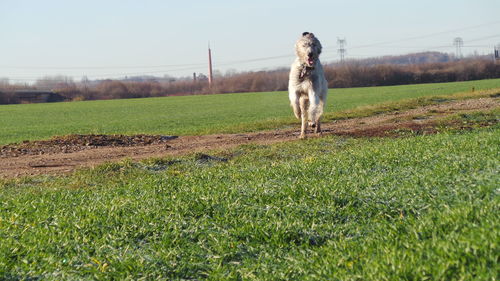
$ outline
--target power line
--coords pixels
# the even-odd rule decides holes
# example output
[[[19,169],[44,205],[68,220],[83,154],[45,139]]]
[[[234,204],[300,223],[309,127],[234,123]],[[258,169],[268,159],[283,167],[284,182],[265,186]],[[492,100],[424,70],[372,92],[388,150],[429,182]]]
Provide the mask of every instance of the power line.
[[[495,34],[497,35],[485,36],[487,37],[478,38],[470,40],[466,40],[469,42],[473,42],[480,41],[488,39],[496,38],[500,37],[500,34]]]
[[[188,70],[201,69],[201,67],[196,67],[198,68],[182,68],[166,70],[151,71],[145,72],[137,72],[133,73],[129,72],[125,73],[116,73],[100,74],[88,75],[84,73],[80,75],[82,76],[86,76],[89,78],[97,79],[99,77],[112,77],[121,76],[119,77],[128,76],[138,76],[148,74],[152,74],[163,73],[163,74],[174,71],[184,70]],[[39,80],[38,78],[34,77],[24,77],[22,78],[10,78],[8,79],[15,80]]]
[[[39,69],[43,70],[47,69],[64,70],[78,69],[82,69],[86,70],[87,69],[135,69],[158,68],[175,67],[188,66],[200,66],[205,64],[203,63],[195,63],[191,64],[182,64],[160,65],[138,66],[73,66],[69,67],[57,66],[10,66],[0,65],[1,68],[20,69]]]
[[[365,48],[381,45],[400,42],[409,41],[418,39],[422,39],[432,37],[449,33],[452,33],[466,30],[473,29],[485,26],[490,26],[494,24],[500,24],[500,21],[495,21],[493,22],[485,23],[477,25],[465,27],[462,28],[443,31],[428,34],[403,38],[395,40],[384,41],[382,42],[367,44],[365,45],[351,46],[350,49]]]
[[[71,67],[55,66],[12,66],[0,65],[0,68],[21,69],[37,69],[44,70],[48,69],[61,70],[74,70],[80,69],[84,70],[99,69],[136,69],[159,68],[182,67],[194,67],[192,69],[197,69],[205,66],[207,63],[191,63],[189,64],[179,64],[159,65],[137,66],[75,66]],[[246,63],[278,59],[283,58],[294,57],[290,53],[285,55],[282,55],[241,60],[229,61],[216,64],[222,66]],[[385,44],[403,41],[409,38],[404,39],[363,45],[349,47],[353,49],[371,46],[381,46]],[[468,40],[468,42],[473,42],[500,37],[499,33],[494,35]],[[184,68],[180,69],[176,68],[174,69],[170,69],[152,72],[145,72],[148,73],[152,73],[166,71],[188,70],[188,68]],[[432,47],[421,47],[424,49],[432,49],[450,47],[448,46],[436,46]],[[404,48],[421,48],[419,47],[411,47],[389,46],[385,47]],[[488,46],[470,46],[466,45],[465,47],[490,47]],[[422,38],[430,35],[425,35],[423,36],[419,36],[418,38]],[[346,44],[345,38],[337,40],[344,40],[344,44]],[[345,46],[343,46],[344,50],[344,55],[346,51]],[[441,32],[433,34],[440,34],[446,32]],[[418,37],[411,37],[416,38]]]

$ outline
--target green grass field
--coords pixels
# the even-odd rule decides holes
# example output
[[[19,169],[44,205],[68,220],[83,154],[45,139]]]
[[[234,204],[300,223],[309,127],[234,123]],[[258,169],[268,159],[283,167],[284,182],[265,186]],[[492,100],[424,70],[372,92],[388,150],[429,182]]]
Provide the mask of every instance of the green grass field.
[[[294,122],[288,102],[287,92],[274,92],[270,93],[253,93],[138,99],[42,104],[14,105],[0,105],[0,145],[26,140],[45,139],[56,135],[79,134],[144,134],[182,135],[252,131],[280,126]],[[339,89],[330,90],[326,112],[333,113],[361,106],[412,98],[470,91],[473,86],[476,90],[500,88],[500,79],[487,80],[452,83],[427,84],[400,86]]]
[[[355,138],[332,136],[268,145],[245,145],[230,150],[205,152],[215,157],[203,157],[199,154],[134,162],[128,160],[80,170],[65,176],[42,176],[0,180],[0,280],[376,280],[497,280],[499,275],[500,238],[500,137],[499,112],[497,107],[488,111],[446,116],[436,135],[403,134],[398,138]],[[2,142],[72,133],[138,133],[187,134],[260,129],[288,123],[291,115],[284,92],[209,96],[8,106],[1,106],[0,116],[10,133],[0,132]],[[328,119],[370,115],[385,111],[417,106],[436,100],[436,96],[481,89],[500,88],[500,79],[459,83],[335,90],[331,92]],[[167,119],[178,121],[186,117],[186,128],[175,122],[167,129],[160,126]],[[13,125],[30,124],[30,134]],[[161,112],[166,108],[182,108],[169,115]],[[479,95],[499,95],[497,89]],[[469,94],[452,94],[449,98],[462,98]],[[50,122],[61,119],[67,121],[49,126]],[[444,124],[460,124],[445,128]]]
[[[500,224],[498,188],[500,184],[499,169],[500,129],[496,128],[395,139],[357,139],[330,137],[266,146],[249,145],[216,154],[229,161],[207,161],[195,155],[174,159],[158,159],[139,163],[125,162],[105,165],[63,177],[42,177],[0,181],[0,280],[155,280],[159,279],[182,280],[493,280],[498,277]]]

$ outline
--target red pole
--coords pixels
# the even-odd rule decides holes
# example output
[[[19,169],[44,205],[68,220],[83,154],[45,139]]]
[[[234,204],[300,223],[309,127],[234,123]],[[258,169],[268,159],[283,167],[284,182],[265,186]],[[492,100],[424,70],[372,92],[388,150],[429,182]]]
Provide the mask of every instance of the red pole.
[[[211,86],[213,81],[212,70],[212,65],[211,50],[209,45],[208,52],[208,58],[209,62],[208,77],[209,85]]]

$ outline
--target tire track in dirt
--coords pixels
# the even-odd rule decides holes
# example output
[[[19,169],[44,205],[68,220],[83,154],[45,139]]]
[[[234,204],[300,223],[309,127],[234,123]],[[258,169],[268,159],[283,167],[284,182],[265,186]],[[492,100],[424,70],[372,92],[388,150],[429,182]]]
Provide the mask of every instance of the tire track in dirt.
[[[107,162],[115,162],[127,158],[135,161],[149,158],[182,155],[216,149],[228,149],[244,144],[269,144],[297,140],[300,127],[297,122],[296,128],[237,134],[223,134],[196,136],[182,136],[175,138],[154,139],[146,144],[140,142],[141,138],[148,139],[155,136],[123,136],[119,142],[126,138],[136,138],[140,141],[116,145],[116,139],[113,145],[90,146],[84,143],[86,149],[60,149],[49,146],[54,145],[69,145],[63,142],[58,144],[47,143],[47,153],[38,151],[38,155],[22,154],[18,155],[6,153],[2,154],[0,160],[0,177],[7,178],[35,175],[69,173],[81,167],[91,167]],[[322,123],[323,135],[336,135],[356,137],[366,137],[397,136],[396,131],[400,129],[423,133],[436,133],[434,126],[437,120],[455,113],[462,113],[480,110],[489,110],[500,106],[500,101],[496,98],[481,98],[450,102],[418,108],[401,112],[396,112],[367,117],[333,121]],[[85,135],[79,137],[85,140]],[[114,140],[117,136],[111,136]],[[8,146],[3,147],[8,150]]]

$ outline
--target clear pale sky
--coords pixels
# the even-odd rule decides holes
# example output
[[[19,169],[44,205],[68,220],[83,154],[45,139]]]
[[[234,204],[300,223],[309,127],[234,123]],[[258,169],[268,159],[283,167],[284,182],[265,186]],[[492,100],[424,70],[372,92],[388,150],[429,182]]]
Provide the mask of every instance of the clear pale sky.
[[[0,77],[9,77],[11,82],[29,82],[47,75],[68,75],[79,81],[84,74],[90,79],[145,75],[191,76],[193,72],[207,73],[207,45],[210,40],[215,68],[223,74],[232,69],[240,71],[270,69],[289,66],[293,59],[293,44],[303,31],[314,32],[324,46],[323,62],[338,61],[337,38],[345,38],[347,42],[347,58],[360,58],[431,50],[451,53],[455,51],[452,42],[455,37],[462,37],[464,44],[462,52],[466,55],[475,51],[480,54],[491,53],[495,44],[500,44],[500,0],[380,0],[376,1],[346,0],[321,1],[271,0],[234,1],[222,0],[205,1],[135,0],[0,0]]]

